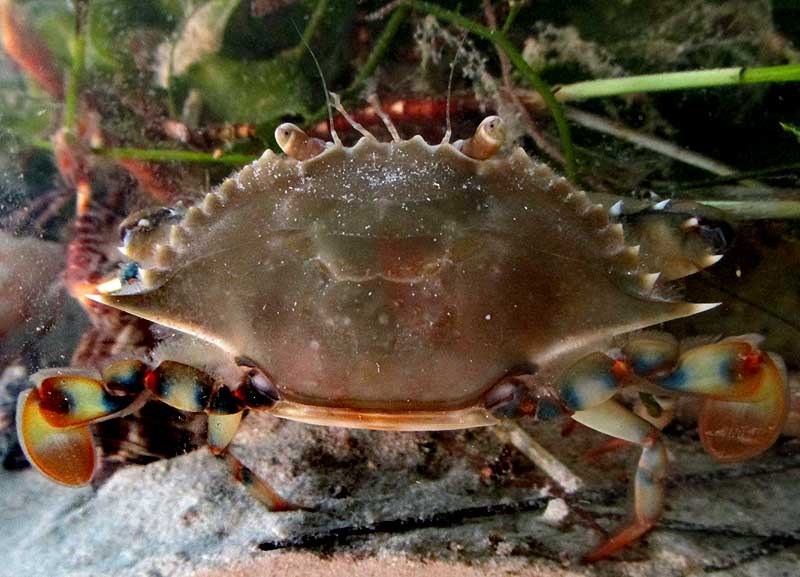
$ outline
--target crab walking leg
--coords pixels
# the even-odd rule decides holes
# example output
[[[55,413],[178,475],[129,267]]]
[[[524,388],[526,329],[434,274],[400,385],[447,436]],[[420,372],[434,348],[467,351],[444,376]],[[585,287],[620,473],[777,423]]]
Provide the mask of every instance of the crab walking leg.
[[[245,406],[256,409],[268,407],[275,402],[274,397],[264,392],[262,384],[256,376],[249,376],[235,393],[225,385],[216,386],[211,376],[191,366],[172,361],[163,361],[157,368],[147,374],[145,384],[159,400],[177,409],[195,412],[205,411],[208,415],[208,444],[212,453],[225,461],[237,481],[241,482],[254,497],[271,511],[282,511],[299,509],[297,505],[285,500],[267,483],[248,468],[236,457],[230,453],[228,447],[239,427]]]
[[[664,499],[664,480],[666,475],[667,459],[665,447],[660,439],[660,432],[649,423],[613,400],[607,400],[597,406],[574,413],[572,418],[582,424],[616,438],[640,445],[642,450],[634,481],[634,519],[601,544],[583,559],[587,562],[594,562],[605,558],[639,538],[653,527],[661,515]]]
[[[491,429],[501,441],[513,446],[527,457],[567,493],[573,493],[583,486],[583,481],[527,433],[515,420],[533,415],[542,420],[548,420],[561,413],[556,400],[546,396],[534,396],[530,387],[526,384],[525,379],[530,377],[535,373],[528,367],[519,367],[504,377],[489,390],[484,401],[486,407],[500,422]]]
[[[504,421],[492,428],[498,438],[503,442],[513,446],[527,457],[535,465],[545,473],[567,493],[574,493],[585,485],[583,481],[565,465],[540,444],[519,425],[513,421]]]
[[[285,511],[292,511],[304,508],[284,499],[267,483],[250,469],[243,464],[238,458],[229,451],[225,451],[217,456],[225,461],[235,479],[241,483],[247,489],[251,496],[264,505],[270,511],[276,512]]]

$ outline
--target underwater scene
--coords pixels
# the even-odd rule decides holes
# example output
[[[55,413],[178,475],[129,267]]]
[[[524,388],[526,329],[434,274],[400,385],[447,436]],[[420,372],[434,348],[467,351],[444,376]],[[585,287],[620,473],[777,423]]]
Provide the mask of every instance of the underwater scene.
[[[0,0],[0,577],[583,576],[796,575],[800,564],[800,5],[797,0],[505,0]]]

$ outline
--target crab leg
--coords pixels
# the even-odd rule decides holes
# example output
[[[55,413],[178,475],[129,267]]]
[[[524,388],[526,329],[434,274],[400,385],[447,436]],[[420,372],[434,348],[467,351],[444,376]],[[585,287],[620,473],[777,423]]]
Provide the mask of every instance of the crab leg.
[[[594,562],[607,557],[643,535],[656,523],[661,513],[664,497],[663,480],[666,474],[666,453],[657,428],[611,399],[621,387],[632,382],[634,374],[630,367],[635,366],[646,371],[663,362],[664,351],[656,347],[642,347],[636,363],[615,359],[601,353],[594,353],[580,359],[570,367],[564,375],[558,388],[561,399],[568,409],[574,411],[572,418],[576,421],[612,437],[640,445],[642,450],[634,482],[635,508],[635,518],[584,558],[585,562]]]
[[[123,415],[136,410],[144,404],[146,397],[141,388],[131,387],[127,381],[136,366],[123,363],[116,363],[107,369],[108,385],[100,380],[75,374],[50,371],[40,372],[38,376],[39,383],[35,388],[20,395],[17,410],[17,428],[21,447],[31,463],[45,475],[59,483],[72,486],[83,486],[91,480],[96,464],[94,443],[89,428],[90,424]]]
[[[562,377],[559,387],[560,398],[569,410],[579,411],[596,406],[612,398],[630,375],[627,365],[602,353],[593,353],[580,359],[570,367]]]
[[[250,493],[270,511],[282,511],[299,509],[297,505],[285,500],[267,483],[254,473],[229,451],[228,447],[240,424],[245,406],[260,409],[275,403],[275,399],[266,390],[268,383],[258,370],[248,365],[242,366],[249,369],[245,382],[234,392],[223,384],[215,388],[213,379],[207,374],[193,367],[172,361],[163,361],[157,368],[149,373],[144,383],[160,400],[178,409],[196,412],[205,411],[208,415],[208,442],[211,452],[225,461],[235,478],[245,486]]]
[[[250,367],[246,380],[235,393],[225,385],[214,387],[214,381],[209,375],[193,367],[172,361],[163,361],[158,367],[149,373],[145,379],[145,385],[163,402],[178,409],[194,412],[205,411],[208,415],[208,442],[211,452],[225,461],[235,478],[243,484],[251,494],[270,511],[282,511],[298,509],[296,505],[281,498],[273,488],[249,469],[229,451],[228,447],[240,424],[245,406],[260,408],[274,404],[275,399],[264,392],[264,385],[259,379],[260,373]]]
[[[245,380],[235,392],[226,386],[217,384],[210,375],[189,365],[169,360],[163,361],[152,370],[140,361],[128,359],[116,362],[104,369],[101,380],[66,370],[44,371],[40,373],[37,387],[19,396],[17,417],[18,433],[23,450],[31,463],[44,474],[59,483],[74,486],[84,485],[90,481],[96,468],[95,448],[89,426],[100,421],[125,415],[139,409],[152,396],[176,409],[191,412],[206,412],[208,416],[208,445],[213,454],[224,459],[236,478],[267,508],[274,511],[297,509],[295,505],[282,499],[270,486],[228,452],[228,447],[240,424],[245,407],[267,408],[276,402],[277,396],[265,375],[247,363],[242,366],[246,371]]]
[[[666,474],[666,454],[657,428],[611,399],[621,387],[632,385],[663,389],[670,392],[705,396],[704,406],[700,419],[700,433],[706,450],[718,460],[735,461],[754,456],[767,448],[776,440],[786,416],[788,406],[786,380],[781,360],[777,356],[760,351],[748,337],[739,337],[690,349],[678,357],[679,346],[671,336],[659,334],[643,334],[631,339],[614,358],[601,353],[593,353],[578,360],[562,376],[558,389],[562,402],[573,414],[574,420],[617,439],[641,445],[642,451],[634,483],[635,503],[635,518],[586,557],[589,562],[605,558],[647,532],[659,518],[663,503],[663,480]]]
[[[664,489],[663,484],[666,473],[667,462],[666,451],[660,437],[659,431],[649,423],[612,400],[607,400],[594,407],[574,413],[571,418],[589,427],[609,435],[642,446],[642,451],[634,480],[634,519],[601,544],[583,559],[587,562],[594,562],[607,557],[640,537],[653,527],[661,515],[664,499]]]
[[[276,512],[297,510],[304,508],[282,498],[273,488],[246,466],[234,455],[227,450],[223,454],[217,455],[221,458],[224,459],[235,479],[241,483],[255,499],[261,503],[270,511]]]

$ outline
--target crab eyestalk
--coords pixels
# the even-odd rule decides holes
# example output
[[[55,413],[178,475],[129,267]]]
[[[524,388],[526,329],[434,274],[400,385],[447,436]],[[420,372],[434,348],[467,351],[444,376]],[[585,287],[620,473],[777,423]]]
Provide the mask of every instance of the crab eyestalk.
[[[275,131],[275,138],[282,151],[288,156],[296,160],[303,161],[314,157],[320,154],[325,150],[326,146],[325,142],[320,139],[308,136],[302,129],[291,123],[284,123],[277,127]]]
[[[500,149],[505,141],[506,134],[504,121],[498,116],[489,116],[482,121],[471,138],[464,140],[456,141],[453,146],[460,150],[464,154],[469,157],[478,160],[487,160],[496,154]]]

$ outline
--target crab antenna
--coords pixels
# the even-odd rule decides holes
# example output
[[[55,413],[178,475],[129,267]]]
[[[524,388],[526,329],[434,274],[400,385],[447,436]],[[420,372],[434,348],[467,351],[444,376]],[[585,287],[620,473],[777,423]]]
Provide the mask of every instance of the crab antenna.
[[[455,67],[466,37],[466,32],[462,37],[458,44],[456,52],[450,66],[451,70],[449,76],[446,103],[446,131],[440,144],[448,144],[450,140],[452,132],[451,129],[451,118],[450,113],[452,84],[454,75]]]
[[[333,106],[346,120],[352,127],[364,136],[368,138],[375,139],[375,136],[366,129],[349,115],[342,104],[339,95],[333,92],[329,92],[330,96],[333,101]]]
[[[323,72],[316,56],[311,47],[301,33],[294,21],[290,19],[291,22],[302,43],[308,51],[312,58],[321,80],[323,87],[329,122],[329,131],[334,143],[341,146],[341,141],[334,127],[334,121],[332,108],[326,83]]]
[[[379,99],[376,94],[371,94],[367,99],[370,105],[374,108],[376,113],[381,119],[395,142],[399,142],[401,139],[399,133],[390,116],[383,110]]]

